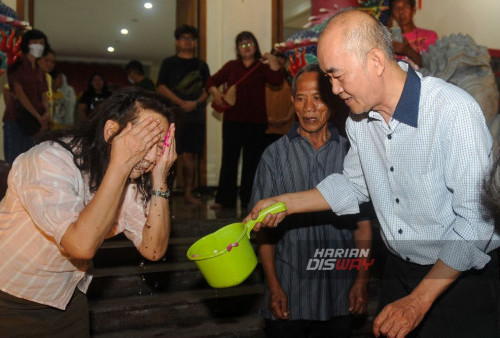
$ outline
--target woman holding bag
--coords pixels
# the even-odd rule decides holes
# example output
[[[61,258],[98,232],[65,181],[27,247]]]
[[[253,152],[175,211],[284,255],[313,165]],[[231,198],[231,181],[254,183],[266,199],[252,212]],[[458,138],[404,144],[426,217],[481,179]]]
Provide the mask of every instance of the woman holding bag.
[[[223,138],[222,161],[217,194],[212,209],[219,209],[223,207],[232,207],[236,206],[237,188],[237,170],[240,153],[243,149],[242,178],[241,176],[240,194],[241,206],[245,207],[249,202],[254,176],[259,159],[265,147],[265,131],[267,127],[267,116],[265,100],[265,82],[277,87],[283,83],[283,74],[275,57],[269,53],[261,54],[257,40],[251,32],[243,31],[237,35],[236,40],[237,59],[229,61],[216,73],[207,80],[206,87],[207,91],[213,95],[215,106],[225,106],[224,97],[216,87],[225,84],[228,88],[237,83],[235,104],[224,111],[223,124]]]

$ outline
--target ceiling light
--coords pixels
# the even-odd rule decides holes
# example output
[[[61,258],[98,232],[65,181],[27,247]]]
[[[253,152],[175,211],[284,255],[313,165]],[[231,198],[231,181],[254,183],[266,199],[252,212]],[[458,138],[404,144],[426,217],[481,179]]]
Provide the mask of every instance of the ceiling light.
[[[122,28],[120,32],[122,33],[120,34],[127,35],[129,33],[128,29],[124,28]]]
[[[107,49],[108,52],[113,53],[115,50],[115,48],[111,46],[110,45]]]
[[[145,4],[144,2],[144,7],[147,9],[151,9],[153,7],[152,3],[148,2],[146,2]]]

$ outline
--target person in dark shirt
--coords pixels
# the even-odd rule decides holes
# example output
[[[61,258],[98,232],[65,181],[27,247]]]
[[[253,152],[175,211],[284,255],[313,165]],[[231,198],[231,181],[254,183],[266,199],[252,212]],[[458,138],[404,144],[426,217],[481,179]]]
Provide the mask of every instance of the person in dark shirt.
[[[131,83],[146,90],[156,91],[156,87],[152,80],[145,76],[144,67],[141,62],[136,60],[132,60],[126,65],[125,69],[127,73],[128,78]]]
[[[218,106],[224,105],[223,98],[217,87],[226,84],[229,88],[244,76],[244,80],[237,84],[235,105],[224,112],[223,123],[223,131],[222,162],[217,193],[212,209],[219,209],[223,207],[232,207],[236,206],[237,188],[237,170],[240,152],[243,152],[243,160],[240,190],[240,200],[242,206],[246,206],[250,199],[254,175],[261,155],[265,148],[265,133],[268,121],[265,98],[265,88],[266,82],[277,87],[283,83],[284,76],[276,57],[270,53],[261,54],[257,40],[251,32],[243,31],[237,35],[236,42],[237,59],[228,61],[218,72],[208,79],[206,87]]]
[[[16,157],[33,146],[33,136],[40,131],[44,131],[48,130],[50,117],[47,97],[45,94],[48,88],[46,80],[36,61],[42,56],[45,50],[50,48],[46,35],[40,31],[35,29],[24,32],[20,48],[22,53],[17,61],[8,67],[7,73],[10,92],[3,118],[4,144],[5,159],[8,163],[12,164]]]
[[[182,25],[177,28],[174,33],[176,41],[177,54],[163,60],[157,82],[158,92],[168,98],[174,105],[178,106],[181,113],[178,119],[176,138],[177,146],[177,152],[182,165],[183,181],[185,201],[191,204],[201,204],[200,200],[191,195],[195,184],[197,158],[203,155],[205,143],[206,108],[205,103],[208,96],[204,88],[205,83],[210,75],[208,65],[195,55],[198,32],[194,26]]]
[[[104,77],[100,73],[95,73],[90,76],[87,90],[83,94],[79,101],[77,109],[80,122],[86,122],[92,118],[95,109],[102,101],[111,96],[111,92],[107,87]]]

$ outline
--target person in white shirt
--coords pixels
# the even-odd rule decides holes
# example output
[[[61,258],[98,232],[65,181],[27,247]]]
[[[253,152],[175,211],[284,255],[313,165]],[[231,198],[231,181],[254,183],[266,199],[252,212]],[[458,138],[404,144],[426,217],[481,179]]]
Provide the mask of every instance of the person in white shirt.
[[[160,260],[168,247],[170,229],[169,192],[167,184],[167,175],[176,158],[174,116],[167,103],[160,95],[135,88],[127,88],[117,92],[99,106],[90,124],[79,129],[59,131],[20,156],[15,160],[8,178],[8,189],[0,207],[0,336],[61,336],[89,336],[89,322],[86,292],[92,277],[87,271],[91,260],[105,239],[123,232],[134,244],[142,255],[149,260]]]
[[[255,219],[259,210],[279,200],[287,205],[288,211],[268,217],[253,229],[276,226],[288,214],[328,210],[340,215],[359,212],[359,203],[371,200],[381,227],[381,235],[388,250],[381,290],[379,312],[373,323],[374,336],[403,337],[500,337],[498,312],[499,290],[497,249],[500,245],[500,238],[480,199],[482,183],[491,165],[492,141],[479,105],[469,94],[457,87],[438,78],[424,77],[403,62],[397,63],[391,45],[391,36],[387,28],[366,12],[351,9],[340,12],[331,19],[320,37],[318,45],[318,59],[320,66],[332,84],[332,91],[348,105],[351,111],[345,127],[351,146],[345,158],[343,173],[330,175],[311,190],[285,194],[258,202],[248,217]]]

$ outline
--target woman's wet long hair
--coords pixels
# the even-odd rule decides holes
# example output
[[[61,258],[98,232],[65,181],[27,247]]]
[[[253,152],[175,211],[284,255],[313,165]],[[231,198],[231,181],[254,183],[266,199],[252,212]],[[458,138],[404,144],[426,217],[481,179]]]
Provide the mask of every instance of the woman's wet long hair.
[[[36,142],[41,142],[50,140],[58,143],[72,153],[74,157],[74,162],[81,172],[88,175],[90,192],[95,193],[99,187],[102,181],[109,164],[111,151],[111,145],[113,138],[125,128],[129,122],[134,123],[141,110],[152,110],[164,116],[170,124],[174,121],[174,113],[167,99],[154,92],[145,90],[138,87],[128,87],[117,91],[96,107],[95,114],[89,122],[78,128],[67,130],[60,130],[43,135]],[[119,123],[119,129],[107,142],[104,137],[104,126],[109,119]],[[151,185],[151,174],[146,172],[143,176],[144,184],[138,184],[138,190],[148,199]]]

